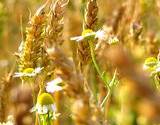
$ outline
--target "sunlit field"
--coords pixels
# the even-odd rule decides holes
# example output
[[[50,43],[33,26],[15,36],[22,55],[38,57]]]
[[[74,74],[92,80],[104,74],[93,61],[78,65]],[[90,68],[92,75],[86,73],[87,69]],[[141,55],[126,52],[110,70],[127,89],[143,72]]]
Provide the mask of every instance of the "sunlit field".
[[[0,125],[160,125],[160,28],[160,0],[0,0]]]

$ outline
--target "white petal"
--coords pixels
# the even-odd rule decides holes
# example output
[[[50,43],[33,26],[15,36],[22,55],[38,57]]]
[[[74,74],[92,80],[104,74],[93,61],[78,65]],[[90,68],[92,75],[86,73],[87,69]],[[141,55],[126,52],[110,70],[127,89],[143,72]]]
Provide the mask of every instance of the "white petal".
[[[55,104],[52,104],[51,106],[53,112],[54,110],[54,113],[57,109]]]
[[[44,67],[40,68],[42,67],[37,67],[37,69],[36,67],[34,71],[36,74],[40,73],[43,68]]]
[[[156,67],[156,72],[160,72],[160,67],[158,67],[157,69]]]
[[[51,86],[51,84],[46,86],[46,91],[51,93],[55,93],[54,92],[62,90],[63,88],[60,86],[52,84]]]
[[[12,77],[32,77],[36,75],[35,73],[14,73],[16,74]]]
[[[34,73],[28,73],[24,75],[30,77],[36,76],[36,74]]]
[[[35,106],[31,108],[30,111],[31,112],[35,112],[37,110],[36,106]]]
[[[63,82],[63,80],[59,77],[57,77],[57,78],[47,83],[46,90],[48,92],[53,93],[57,91],[59,91],[63,89],[60,85],[59,87],[58,84]]]
[[[32,73],[29,73],[17,72],[12,76],[15,77],[23,77],[21,76],[28,77],[33,77],[37,75],[39,73],[40,73],[43,68],[44,67],[41,68],[40,67],[36,68]]]
[[[36,105],[37,111],[37,113],[40,114],[46,114],[48,111],[48,107],[44,105],[45,106],[42,106],[38,104]]]
[[[38,115],[39,114],[43,114],[43,110],[42,107],[39,107],[37,110]]]
[[[21,73],[16,72],[13,76],[14,77],[21,77],[25,74]]]
[[[47,85],[58,84],[63,82],[63,80],[59,77],[57,77],[57,78],[47,83]]]
[[[79,42],[83,40],[85,38],[82,36],[79,36],[75,37],[71,37],[71,39],[70,40]]]
[[[98,30],[96,33],[96,34],[95,38],[102,39],[100,40],[105,40],[106,39],[105,36],[105,31],[101,30]]]
[[[43,109],[43,114],[47,114],[48,112],[48,106],[45,106],[44,104]]]

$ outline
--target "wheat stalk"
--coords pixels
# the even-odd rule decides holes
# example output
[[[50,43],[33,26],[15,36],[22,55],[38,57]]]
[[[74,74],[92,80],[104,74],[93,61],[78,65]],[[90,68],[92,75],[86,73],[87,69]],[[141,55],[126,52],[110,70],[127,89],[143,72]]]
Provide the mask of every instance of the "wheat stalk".
[[[48,3],[48,0],[44,5],[39,8],[33,17],[32,16],[29,22],[29,26],[26,29],[26,40],[23,42],[22,40],[21,52],[19,54],[20,59],[19,60],[19,70],[22,71],[27,68],[34,68],[40,65],[41,61],[40,61],[42,56],[42,52],[43,36],[43,32],[44,26],[46,19],[46,15],[44,11],[44,10]]]
[[[51,46],[50,47],[57,44],[57,45],[61,45],[63,42],[63,36],[62,38],[63,33],[63,29],[64,21],[63,22],[64,12],[65,8],[68,2],[68,0],[57,0],[56,2],[51,5],[51,10],[50,10],[48,23],[49,23],[46,30],[46,41],[45,39],[47,46]]]
[[[85,10],[86,12],[83,26],[85,30],[86,29],[90,29],[94,31],[96,27],[97,20],[97,16],[98,8],[96,0],[88,0],[86,10]],[[85,41],[84,41],[78,44],[78,54],[80,62],[79,61],[81,69],[83,70],[83,66],[88,64],[88,63],[91,59],[90,51],[89,47],[89,43]]]

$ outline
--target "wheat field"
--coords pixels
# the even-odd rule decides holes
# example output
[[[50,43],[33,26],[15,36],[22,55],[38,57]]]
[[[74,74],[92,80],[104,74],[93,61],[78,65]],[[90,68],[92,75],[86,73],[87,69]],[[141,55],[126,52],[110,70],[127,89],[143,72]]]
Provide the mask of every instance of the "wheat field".
[[[0,125],[160,125],[160,49],[160,0],[67,0],[0,0]]]

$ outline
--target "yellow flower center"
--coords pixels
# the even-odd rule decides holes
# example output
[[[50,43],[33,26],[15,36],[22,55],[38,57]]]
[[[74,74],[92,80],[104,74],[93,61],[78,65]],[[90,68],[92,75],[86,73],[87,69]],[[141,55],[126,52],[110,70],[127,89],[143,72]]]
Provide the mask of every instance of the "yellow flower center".
[[[23,73],[31,73],[35,70],[32,68],[27,68],[23,70]]]
[[[37,102],[41,105],[49,105],[54,103],[53,97],[48,93],[43,93],[39,96],[38,97]]]
[[[82,32],[82,36],[86,36],[88,34],[94,32],[90,29],[86,29]]]

